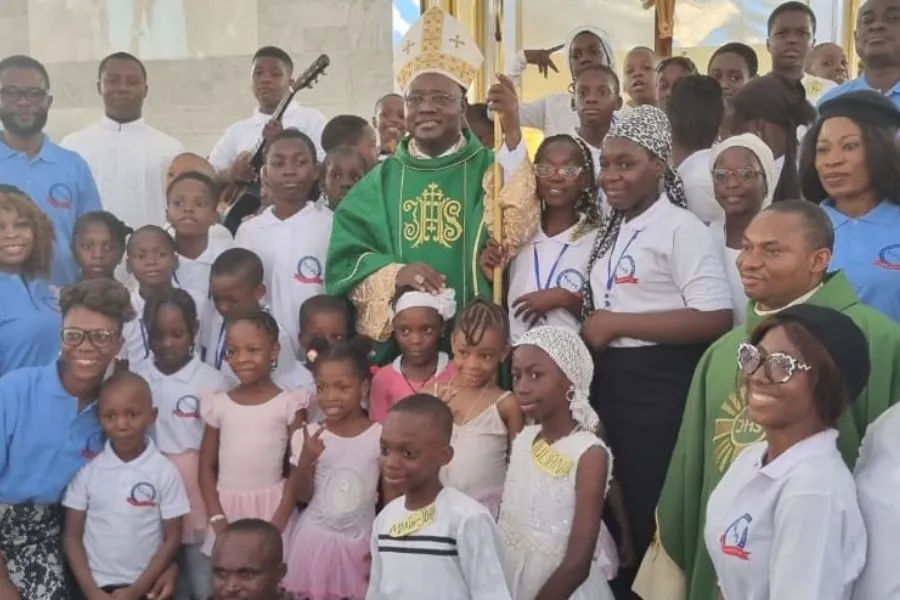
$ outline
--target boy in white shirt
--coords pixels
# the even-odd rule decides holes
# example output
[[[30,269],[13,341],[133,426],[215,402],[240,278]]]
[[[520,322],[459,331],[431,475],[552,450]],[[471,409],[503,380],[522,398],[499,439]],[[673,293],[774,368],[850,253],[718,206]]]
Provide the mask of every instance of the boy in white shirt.
[[[450,442],[453,426],[453,415],[444,402],[428,394],[414,394],[394,405],[384,423],[381,440],[382,456],[380,463],[384,485],[404,493],[384,507],[374,522],[371,543],[372,565],[367,600],[420,600],[424,598],[439,598],[443,600],[511,600],[501,564],[499,533],[491,513],[479,502],[452,488],[443,488],[439,476],[440,468],[451,461],[454,452]]]
[[[105,382],[99,397],[99,416],[107,441],[103,452],[83,468],[68,486],[63,501],[66,510],[64,545],[69,564],[85,597],[91,598],[125,589],[128,598],[143,598],[173,561],[181,544],[183,516],[189,513],[189,505],[183,482],[174,464],[161,454],[146,434],[155,418],[149,386],[140,376],[127,372],[119,372]]]

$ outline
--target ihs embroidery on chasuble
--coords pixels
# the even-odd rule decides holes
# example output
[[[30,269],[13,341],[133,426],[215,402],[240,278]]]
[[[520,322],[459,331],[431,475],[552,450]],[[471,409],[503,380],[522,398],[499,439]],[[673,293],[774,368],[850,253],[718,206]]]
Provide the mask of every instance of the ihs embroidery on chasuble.
[[[463,228],[461,220],[462,206],[461,202],[446,195],[436,183],[430,183],[416,198],[404,200],[401,206],[403,214],[403,235],[405,240],[410,243],[413,249],[428,243],[435,243],[449,249],[462,236]]]
[[[749,417],[747,402],[743,391],[731,392],[726,402],[721,407],[719,417],[715,419],[713,435],[713,444],[716,466],[720,473],[724,473],[745,447],[763,440],[765,436],[762,428]]]

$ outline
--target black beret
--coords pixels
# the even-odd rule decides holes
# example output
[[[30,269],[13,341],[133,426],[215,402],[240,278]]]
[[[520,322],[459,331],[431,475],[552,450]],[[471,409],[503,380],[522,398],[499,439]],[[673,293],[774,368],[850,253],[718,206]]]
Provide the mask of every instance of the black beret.
[[[800,304],[786,308],[778,313],[778,320],[782,322],[795,322],[819,341],[832,359],[845,382],[850,395],[848,401],[853,403],[866,387],[870,372],[870,357],[868,341],[864,334],[851,318],[833,309],[809,304]]]
[[[821,120],[836,117],[846,117],[858,122],[862,122],[885,127],[900,128],[900,111],[893,102],[883,95],[871,90],[858,90],[839,95],[821,104],[818,109]]]

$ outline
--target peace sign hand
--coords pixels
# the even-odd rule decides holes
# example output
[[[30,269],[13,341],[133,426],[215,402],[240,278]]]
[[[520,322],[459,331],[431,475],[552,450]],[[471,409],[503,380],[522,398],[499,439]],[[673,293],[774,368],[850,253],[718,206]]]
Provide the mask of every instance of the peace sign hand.
[[[545,78],[549,76],[549,71],[560,72],[551,57],[551,56],[563,48],[565,44],[560,44],[548,49],[528,50],[524,51],[525,57],[528,64],[532,64],[538,66],[539,71]]]
[[[320,424],[317,430],[311,436],[309,432],[307,424],[303,424],[302,429],[303,439],[303,443],[300,459],[306,461],[312,464],[316,462],[323,452],[325,448],[325,443],[320,439],[325,429],[324,424]]]

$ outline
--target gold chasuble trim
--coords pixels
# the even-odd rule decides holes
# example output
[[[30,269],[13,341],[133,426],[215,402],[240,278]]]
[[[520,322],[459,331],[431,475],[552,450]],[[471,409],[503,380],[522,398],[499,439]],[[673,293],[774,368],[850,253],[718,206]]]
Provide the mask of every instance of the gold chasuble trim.
[[[657,533],[642,560],[636,577],[631,590],[647,600],[687,600],[685,575],[683,571],[666,551]],[[658,516],[655,516],[658,530]]]
[[[497,241],[512,255],[533,238],[537,231],[541,216],[540,203],[537,197],[536,181],[531,162],[527,158],[515,171],[509,181],[505,182],[501,190],[499,199],[502,217],[502,240]],[[494,238],[493,216],[495,200],[493,192],[493,174],[490,168],[483,177],[484,201],[484,220],[490,234]]]
[[[357,310],[357,332],[378,342],[384,342],[390,339],[392,332],[392,320],[391,301],[396,291],[396,282],[399,271],[407,265],[397,263],[393,263],[382,268],[363,280],[351,293],[349,297]]]

